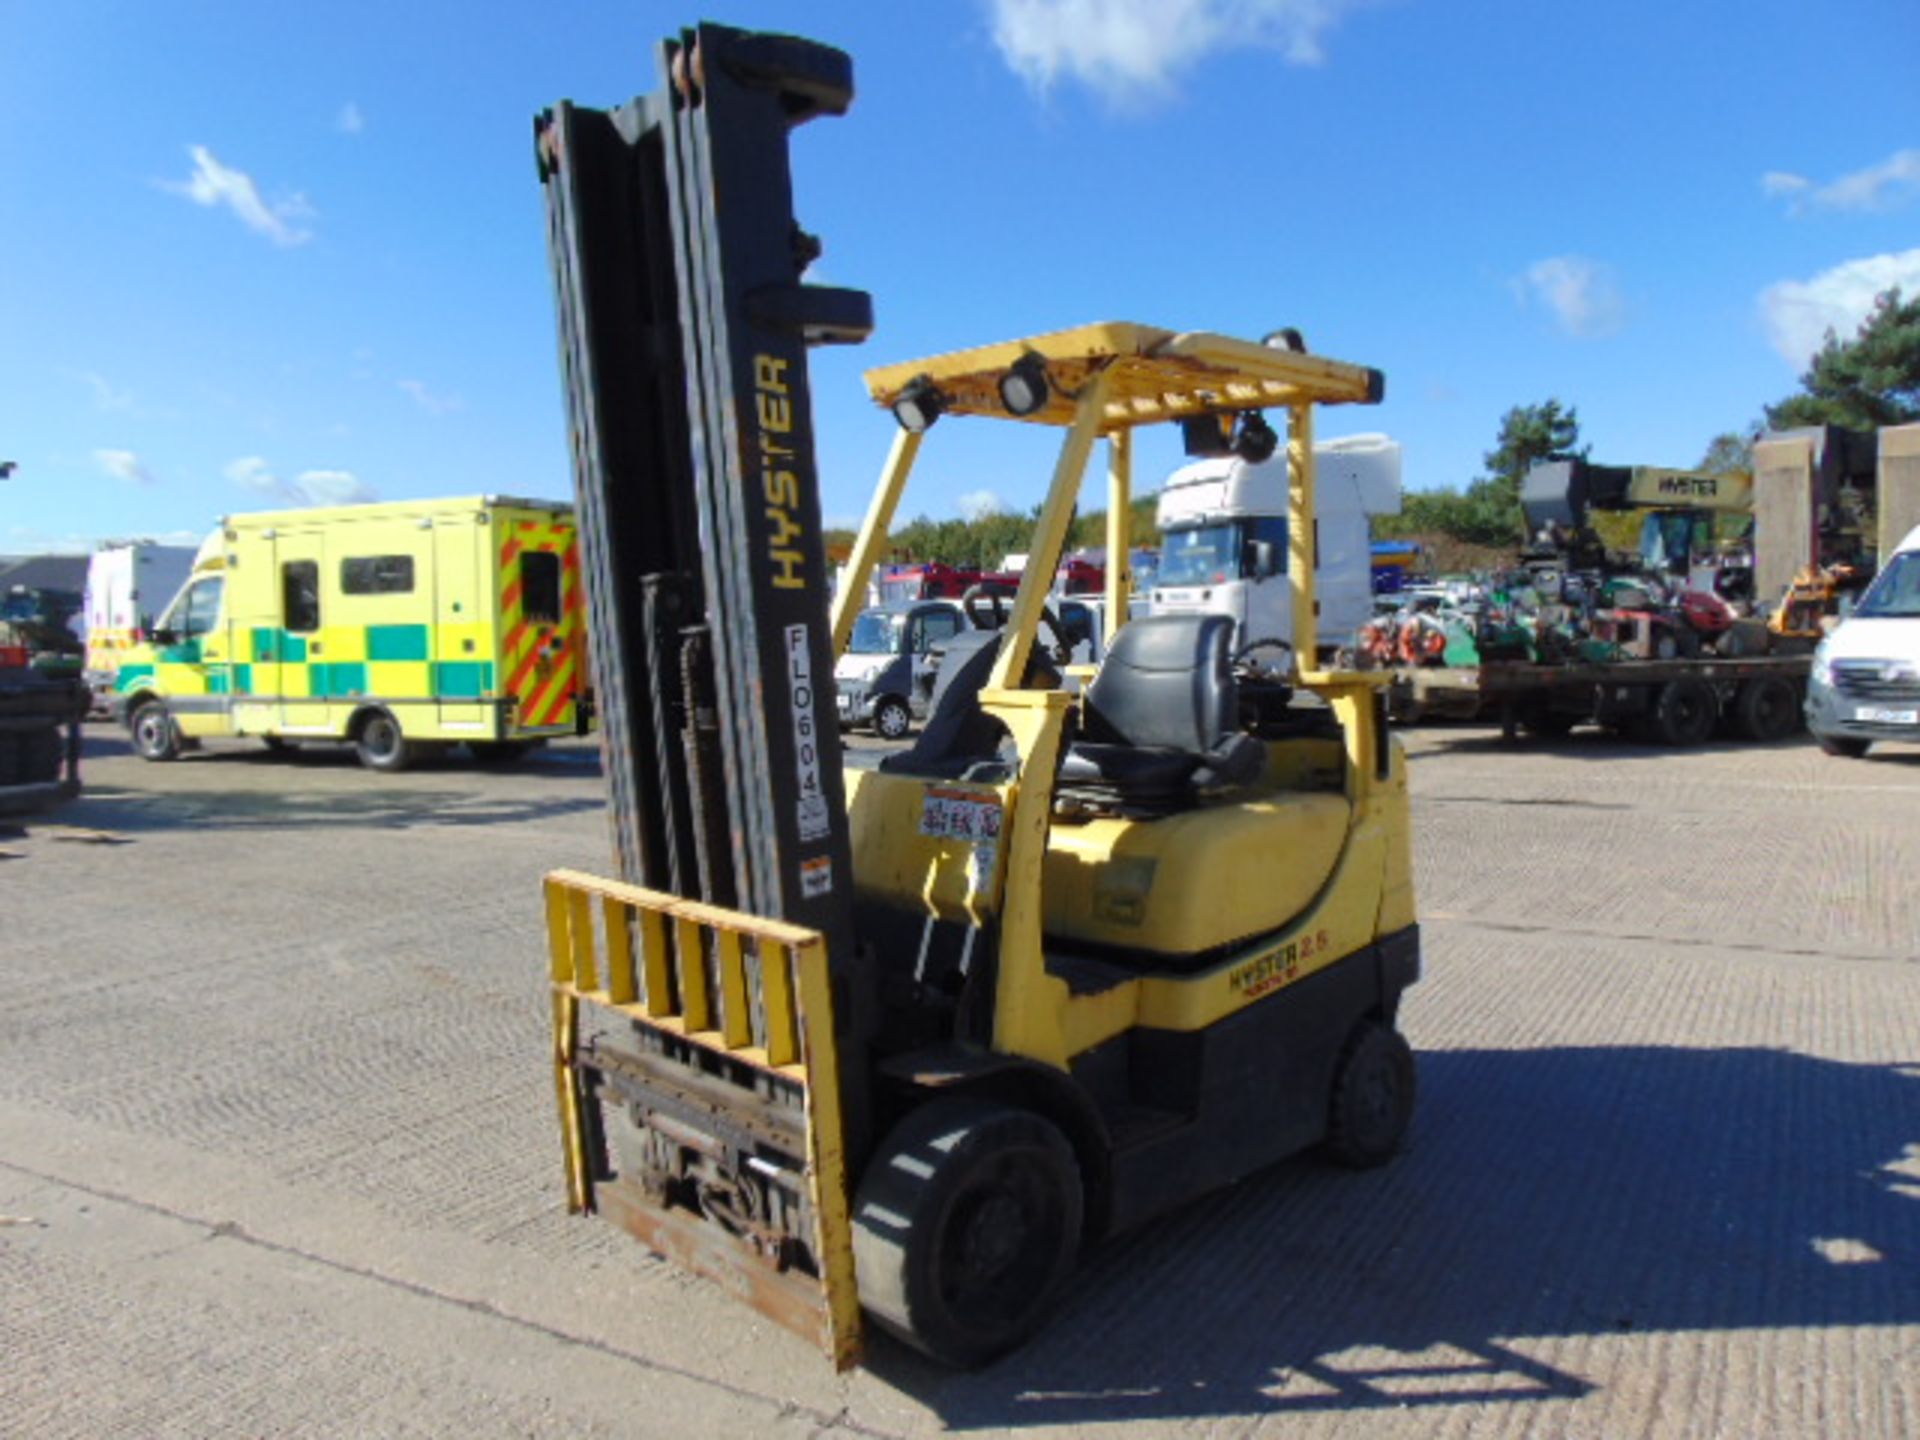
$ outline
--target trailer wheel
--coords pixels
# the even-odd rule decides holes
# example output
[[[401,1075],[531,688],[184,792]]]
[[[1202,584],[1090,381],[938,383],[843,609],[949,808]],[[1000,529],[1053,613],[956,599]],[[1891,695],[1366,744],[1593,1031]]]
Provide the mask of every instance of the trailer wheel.
[[[1682,676],[1663,685],[1655,697],[1647,717],[1652,738],[1665,745],[1680,748],[1696,746],[1709,739],[1717,718],[1717,699],[1711,686],[1699,678]]]
[[[1780,676],[1761,676],[1745,682],[1738,690],[1732,707],[1734,727],[1741,737],[1756,742],[1768,742],[1782,739],[1796,732],[1802,723],[1800,703],[1794,685]]]
[[[132,749],[143,759],[156,762],[172,761],[177,758],[182,748],[179,732],[164,704],[157,700],[149,700],[139,704],[132,714],[129,725]]]
[[[1578,722],[1578,717],[1570,713],[1552,710],[1543,706],[1523,713],[1519,718],[1520,727],[1531,735],[1543,738],[1562,738],[1568,735]]]
[[[1329,1104],[1329,1119],[1324,1151],[1339,1164],[1356,1169],[1374,1168],[1391,1159],[1398,1151],[1412,1115],[1417,1087],[1415,1061],[1410,1047],[1398,1031],[1370,1019],[1355,1027],[1337,1063]]]
[[[1823,753],[1830,756],[1856,759],[1864,757],[1867,753],[1871,743],[1867,740],[1848,737],[1830,736],[1818,736],[1818,743]]]
[[[389,773],[405,770],[415,757],[415,746],[405,738],[398,721],[386,710],[367,712],[354,737],[355,753],[362,764],[372,770]]]
[[[911,713],[905,701],[893,696],[884,697],[876,706],[872,718],[873,728],[880,737],[889,740],[899,740],[907,735],[911,727]]]
[[[1057,1127],[1038,1114],[990,1102],[957,1098],[935,1100],[912,1112],[892,1131],[866,1168],[855,1199],[854,1250],[861,1302],[878,1323],[912,1346],[948,1365],[972,1368],[1018,1345],[1039,1327],[1073,1267],[1081,1235],[1084,1199],[1073,1151]]]

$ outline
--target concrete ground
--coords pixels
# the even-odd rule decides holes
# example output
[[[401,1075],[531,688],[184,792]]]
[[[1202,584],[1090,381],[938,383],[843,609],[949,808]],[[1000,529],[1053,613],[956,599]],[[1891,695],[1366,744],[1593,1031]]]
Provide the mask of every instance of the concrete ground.
[[[443,765],[383,778],[327,752],[280,760],[241,743],[150,766],[97,727],[81,803],[0,843],[0,1436],[916,1436],[939,1432],[1233,1436],[1908,1436],[1920,1434],[1920,747],[1856,762],[1825,759],[1807,742],[1673,754],[1586,738],[1509,751],[1481,727],[1410,731],[1427,974],[1403,1012],[1424,1087],[1409,1152],[1386,1170],[1353,1176],[1304,1159],[1278,1167],[1091,1257],[1050,1330],[1024,1351],[976,1375],[947,1374],[878,1339],[866,1369],[838,1379],[807,1348],[602,1224],[565,1217],[548,1066],[538,875],[555,864],[603,869],[609,845],[592,750],[565,745],[507,773]]]

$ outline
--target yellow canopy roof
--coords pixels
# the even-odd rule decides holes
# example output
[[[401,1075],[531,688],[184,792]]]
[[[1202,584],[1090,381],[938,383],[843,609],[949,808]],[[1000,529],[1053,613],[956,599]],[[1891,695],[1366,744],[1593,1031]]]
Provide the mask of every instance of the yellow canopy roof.
[[[1074,395],[1093,371],[1107,368],[1109,387],[1102,430],[1116,430],[1204,413],[1311,403],[1377,403],[1384,395],[1384,376],[1376,369],[1205,332],[1179,332],[1127,322],[1107,322],[875,368],[864,375],[873,400],[887,408],[916,377],[928,376],[946,398],[945,413],[984,415],[1064,426],[1074,421]],[[1044,356],[1052,391],[1045,406],[1033,414],[1013,418],[1000,401],[996,382],[1028,350]]]

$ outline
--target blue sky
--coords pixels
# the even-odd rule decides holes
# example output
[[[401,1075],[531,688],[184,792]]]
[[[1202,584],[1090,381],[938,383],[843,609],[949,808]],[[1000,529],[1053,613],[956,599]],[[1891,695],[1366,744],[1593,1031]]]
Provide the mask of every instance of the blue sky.
[[[1853,326],[1878,288],[1920,285],[1920,104],[1911,79],[1920,15],[1912,0],[1597,5],[1423,0],[930,0],[796,5],[735,0],[711,18],[808,34],[853,52],[859,94],[850,116],[805,127],[794,142],[800,218],[827,243],[821,278],[874,292],[879,328],[864,348],[815,353],[814,394],[828,519],[858,516],[891,436],[857,379],[867,365],[1104,318],[1254,335],[1291,323],[1320,351],[1385,369],[1389,398],[1379,409],[1329,412],[1322,435],[1384,429],[1403,442],[1411,487],[1473,478],[1505,408],[1554,396],[1576,406],[1597,459],[1682,466],[1786,392],[1825,325]],[[653,3],[106,3],[0,0],[0,337],[0,455],[20,468],[0,489],[0,554],[89,547],[104,536],[201,534],[221,513],[311,501],[500,492],[564,497],[570,488],[530,117],[559,97],[609,106],[652,86],[652,43],[701,12]],[[1029,506],[1042,489],[1051,448],[1025,427],[954,421],[934,433],[906,509],[941,516],[976,505]],[[1141,446],[1140,483],[1150,487],[1178,457],[1161,439]]]

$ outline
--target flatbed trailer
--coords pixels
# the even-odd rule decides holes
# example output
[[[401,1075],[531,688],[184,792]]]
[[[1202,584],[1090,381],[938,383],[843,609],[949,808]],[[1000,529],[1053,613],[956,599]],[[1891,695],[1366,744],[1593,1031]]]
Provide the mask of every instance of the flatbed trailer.
[[[1627,660],[1598,664],[1543,665],[1523,662],[1495,662],[1477,666],[1396,669],[1389,691],[1392,716],[1403,723],[1429,718],[1499,719],[1506,739],[1520,735],[1563,736],[1578,724],[1591,723],[1640,739],[1677,747],[1697,745],[1716,735],[1759,742],[1780,740],[1800,730],[1811,655],[1806,653],[1742,658],[1715,656],[1667,660]]]
[[[77,676],[45,675],[28,667],[0,664],[0,817],[51,808],[75,797],[80,789],[81,724],[89,704],[86,687]]]

